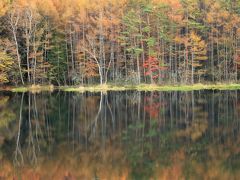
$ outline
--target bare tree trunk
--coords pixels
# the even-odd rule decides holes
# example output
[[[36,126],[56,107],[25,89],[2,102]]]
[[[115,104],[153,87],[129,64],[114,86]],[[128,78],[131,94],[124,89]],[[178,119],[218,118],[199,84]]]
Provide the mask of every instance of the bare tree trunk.
[[[67,68],[67,74],[68,84],[70,84],[71,83],[69,79],[70,75],[69,62],[68,47],[67,33],[66,26],[65,28],[65,48],[66,54]]]
[[[72,33],[71,24],[70,27],[70,35],[69,33],[70,37],[70,42],[71,56],[72,70],[72,72],[75,72],[74,56],[73,43]]]
[[[102,21],[103,23],[103,10],[100,10],[100,14],[99,15],[100,19],[99,32],[100,30],[99,35],[100,33],[99,42],[100,40],[99,47],[99,58],[100,58],[99,60],[101,68],[100,68],[102,76],[106,78],[107,78],[106,76],[106,72],[105,68],[106,64],[105,53],[105,49],[104,45],[105,47],[104,38],[104,31]],[[102,81],[101,79],[101,85],[102,83],[103,79]],[[105,78],[105,82],[107,81]]]
[[[194,52],[192,52],[192,57],[191,70],[191,84],[194,84]]]
[[[34,31],[33,43],[34,57],[34,61],[33,76],[33,83],[35,86],[36,82],[36,71],[37,61],[37,57],[36,42],[36,34]]]
[[[214,39],[213,29],[211,29],[211,67],[212,81],[214,81],[214,75],[215,77],[214,72],[214,50],[213,37]]]
[[[29,57],[30,53],[30,41],[32,33],[32,21],[33,17],[32,12],[30,9],[27,9],[25,13],[26,13],[25,16],[26,16],[25,23],[25,27],[26,49],[26,56],[27,66],[28,82],[31,83],[30,65]]]
[[[136,54],[137,66],[137,72],[138,80],[138,84],[142,83],[141,82],[141,80],[140,67],[139,56],[140,55]],[[134,47],[136,48],[137,47],[136,38],[134,38]]]
[[[20,74],[20,78],[23,85],[25,84],[23,78],[21,66],[21,58],[19,52],[19,47],[17,37],[17,29],[19,20],[20,16],[19,18],[19,14],[18,12],[15,22],[14,19],[15,12],[12,12],[9,16],[10,21],[11,29],[13,36],[15,44],[17,59],[19,72]]]

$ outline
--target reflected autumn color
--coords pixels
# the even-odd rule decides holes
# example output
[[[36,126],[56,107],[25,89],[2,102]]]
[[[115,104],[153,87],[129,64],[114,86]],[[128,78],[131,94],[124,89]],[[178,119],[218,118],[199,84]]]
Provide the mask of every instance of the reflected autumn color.
[[[203,91],[181,92],[146,92],[127,91],[123,92],[93,93],[88,92],[84,93],[55,92],[51,93],[0,93],[0,179],[113,179],[238,179],[240,175],[240,159],[239,112],[240,97],[238,91]]]

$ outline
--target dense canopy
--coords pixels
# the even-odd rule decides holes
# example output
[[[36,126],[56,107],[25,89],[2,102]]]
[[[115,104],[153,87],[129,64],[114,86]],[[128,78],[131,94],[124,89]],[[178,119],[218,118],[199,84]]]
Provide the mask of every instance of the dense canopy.
[[[7,83],[15,85],[26,84],[39,84],[72,85],[98,83],[117,83],[124,84],[155,83],[159,84],[174,83],[181,83],[186,84],[210,81],[217,82],[237,82],[239,78],[240,58],[240,42],[239,38],[240,32],[240,0],[234,0],[66,0],[0,0],[0,83]]]

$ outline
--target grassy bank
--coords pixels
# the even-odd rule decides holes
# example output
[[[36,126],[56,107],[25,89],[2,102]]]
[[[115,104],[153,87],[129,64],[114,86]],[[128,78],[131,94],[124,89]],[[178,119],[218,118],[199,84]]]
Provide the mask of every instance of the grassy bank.
[[[30,85],[32,86],[28,86],[12,87],[8,87],[0,88],[0,91],[4,91],[19,92],[31,92],[35,93],[45,91],[53,92],[52,91],[56,88],[52,85]]]
[[[240,91],[240,84],[203,84],[185,85],[165,85],[161,86],[157,85],[150,85],[143,84],[136,86],[136,90],[143,91],[184,91],[201,90],[237,90],[239,89]]]
[[[133,89],[133,88],[125,86],[119,86],[107,84],[102,84],[104,85],[98,85],[86,86],[70,87],[59,87],[60,90],[71,92],[81,92],[88,91],[92,92],[109,91],[122,91],[129,90]]]
[[[102,85],[80,86],[71,87],[69,86],[63,86],[59,87],[50,85],[44,86],[39,85],[35,85],[23,87],[7,87],[0,89],[0,91],[22,92],[33,92],[49,91],[58,90],[70,92],[83,92],[87,91],[92,92],[97,92],[104,91],[102,92],[111,91],[124,91],[128,90],[147,91],[182,91],[203,90],[240,90],[240,84],[205,84],[183,85],[164,85],[146,84],[142,84],[134,86],[128,85],[120,86],[108,84],[107,84]]]
[[[202,90],[240,90],[240,84],[204,84],[184,85],[164,85],[146,84],[142,84],[134,86],[127,85],[123,86],[109,85],[110,84],[106,85],[87,86],[75,87],[61,87],[60,89],[64,91],[73,92],[79,92],[90,91],[94,92],[105,91],[123,91],[128,90],[147,91],[183,91]]]

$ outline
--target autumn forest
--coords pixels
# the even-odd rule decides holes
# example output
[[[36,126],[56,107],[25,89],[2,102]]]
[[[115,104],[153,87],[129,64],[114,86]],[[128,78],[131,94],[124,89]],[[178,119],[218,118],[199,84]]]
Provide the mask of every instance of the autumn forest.
[[[240,179],[240,0],[0,0],[0,179],[42,179],[46,180],[73,179],[108,179],[137,180],[160,179],[166,180],[183,179]]]
[[[121,84],[138,84],[143,83],[166,84],[186,84],[226,82],[238,82],[240,76],[239,72],[240,66],[240,0],[234,0],[29,0],[0,0],[0,84],[14,85],[51,84],[58,86],[67,85],[100,84],[108,83]]]

